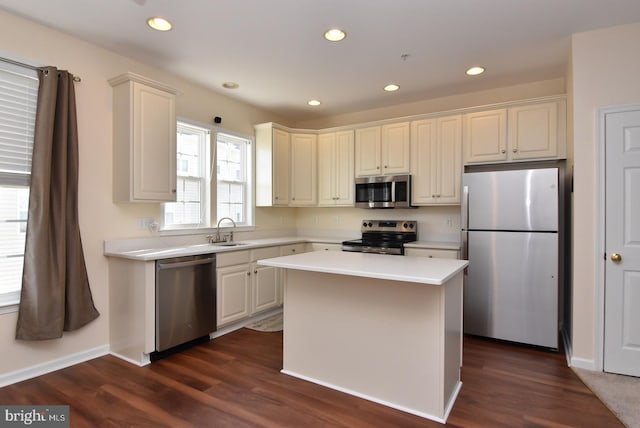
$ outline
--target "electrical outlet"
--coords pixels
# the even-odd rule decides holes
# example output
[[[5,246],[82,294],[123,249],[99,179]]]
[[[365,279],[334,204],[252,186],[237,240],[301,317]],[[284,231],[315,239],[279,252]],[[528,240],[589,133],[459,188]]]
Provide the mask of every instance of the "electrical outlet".
[[[318,216],[314,216],[313,218],[313,222],[316,226],[319,223]]]
[[[340,223],[340,216],[335,216],[334,218],[336,226],[337,225],[341,224]]]
[[[453,221],[451,216],[447,216],[446,219],[446,224],[449,229],[451,229],[453,225]]]
[[[138,229],[141,230],[150,230],[155,226],[155,222],[153,218],[149,218],[145,217],[146,218],[138,218]]]

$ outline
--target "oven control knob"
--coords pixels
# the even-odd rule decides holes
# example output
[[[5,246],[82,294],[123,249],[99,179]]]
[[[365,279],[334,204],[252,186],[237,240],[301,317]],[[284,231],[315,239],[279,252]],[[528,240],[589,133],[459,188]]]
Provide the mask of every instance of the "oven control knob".
[[[414,228],[414,224],[412,223],[408,225],[410,226],[409,227],[412,229]]]
[[[372,222],[369,222],[368,225],[370,227],[372,227],[373,223],[372,225]]]
[[[367,227],[367,223],[365,221],[363,224],[363,227]]]

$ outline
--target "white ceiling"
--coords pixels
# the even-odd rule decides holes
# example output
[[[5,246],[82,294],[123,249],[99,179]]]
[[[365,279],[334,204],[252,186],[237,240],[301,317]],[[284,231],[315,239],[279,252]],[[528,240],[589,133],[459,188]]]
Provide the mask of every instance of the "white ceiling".
[[[640,0],[182,0],[0,0],[0,8],[45,24],[122,54],[162,68],[218,91],[298,121],[508,85],[555,78],[564,76],[572,33],[640,21]],[[173,21],[174,29],[167,33],[154,32],[145,25],[146,19],[157,14]],[[342,43],[329,43],[322,38],[324,31],[336,25],[349,34]],[[485,75],[473,78],[466,77],[463,70],[477,63],[487,68]],[[390,82],[397,82],[402,87],[397,93],[384,93],[381,87]],[[220,86],[225,81],[238,82],[240,89],[226,90]],[[312,97],[321,100],[323,105],[313,108],[305,104]]]

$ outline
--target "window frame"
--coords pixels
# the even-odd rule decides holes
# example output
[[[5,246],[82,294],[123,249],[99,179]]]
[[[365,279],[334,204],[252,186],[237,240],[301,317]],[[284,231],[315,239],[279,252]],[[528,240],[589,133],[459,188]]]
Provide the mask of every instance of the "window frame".
[[[30,122],[34,126],[23,134],[19,134],[21,138],[31,138],[31,145],[26,144],[24,147],[17,145],[23,149],[31,150],[31,154],[24,152],[24,155],[28,161],[23,158],[18,160],[19,164],[24,167],[29,166],[29,171],[24,170],[20,171],[18,166],[15,171],[11,170],[0,171],[0,183],[1,187],[17,188],[30,190],[31,172],[30,167],[33,145],[33,138],[35,130],[35,118],[37,106],[37,99],[39,83],[38,75],[36,69],[26,64],[18,63],[9,59],[0,58],[0,66],[4,72],[17,75],[32,80],[33,85],[24,90],[24,95],[29,94],[36,96],[30,100],[29,106],[31,107],[27,116],[19,116],[24,120],[26,117],[25,123]],[[21,288],[21,282],[18,290],[0,291],[0,314],[16,311],[20,300]],[[26,238],[26,225],[27,219],[21,219],[19,213],[16,211],[16,219],[8,218],[2,223],[15,223],[16,225],[24,223],[25,232],[21,231],[17,233],[24,233]],[[14,254],[8,254],[2,257],[11,258],[21,258],[24,262],[24,247],[21,256]],[[2,117],[8,119],[6,123],[10,123],[10,115]],[[4,281],[4,277],[0,277],[0,281]],[[28,209],[28,195],[27,197],[27,211]],[[22,270],[21,268],[20,279],[22,276]],[[11,127],[7,124],[7,128]],[[18,211],[20,206],[17,207]]]
[[[218,153],[217,146],[220,135],[228,136],[230,140],[237,139],[245,141],[247,145],[244,152],[244,181],[242,181],[245,189],[245,194],[243,202],[245,221],[241,223],[237,223],[236,229],[251,229],[255,228],[255,188],[254,184],[255,156],[255,138],[252,136],[248,136],[218,128],[215,133],[215,157],[214,157],[216,172],[215,201],[211,201],[214,208],[216,223],[221,219],[217,209],[218,203],[217,193],[218,183],[217,175],[218,165]]]
[[[201,131],[209,137],[200,142],[200,166],[201,176],[199,177],[200,185],[200,201],[201,205],[200,214],[200,222],[197,224],[193,223],[183,224],[176,224],[166,225],[165,219],[167,204],[174,204],[179,202],[169,202],[161,204],[161,212],[160,231],[162,232],[203,230],[211,228],[211,202],[206,195],[210,195],[213,187],[212,176],[214,157],[213,153],[214,149],[212,144],[214,133],[210,127],[196,123],[192,121],[182,119],[178,119],[176,125],[176,133],[180,132],[180,129],[185,129]],[[176,147],[176,170],[177,178],[181,176],[178,173],[178,159],[177,142]],[[183,176],[188,180],[192,180],[196,177]]]

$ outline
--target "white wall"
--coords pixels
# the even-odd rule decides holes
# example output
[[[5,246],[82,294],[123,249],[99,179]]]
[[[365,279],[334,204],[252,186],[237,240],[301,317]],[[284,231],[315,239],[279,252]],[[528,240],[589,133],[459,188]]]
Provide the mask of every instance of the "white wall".
[[[573,120],[574,191],[573,258],[573,330],[572,336],[573,357],[577,363],[587,366],[598,359],[597,317],[599,313],[595,298],[600,284],[597,277],[597,266],[602,263],[603,248],[598,248],[598,208],[597,183],[599,137],[598,130],[598,110],[604,107],[640,103],[640,56],[637,51],[640,44],[640,23],[576,34],[572,38],[572,74],[571,85]]]
[[[214,116],[222,116],[224,128],[253,136],[253,123],[286,120],[190,83],[151,67],[112,53],[72,37],[0,11],[0,55],[31,63],[51,65],[68,70],[82,78],[82,82],[76,84],[80,160],[79,181],[79,218],[88,272],[95,303],[102,316],[77,332],[65,334],[63,339],[38,342],[14,341],[16,313],[0,315],[0,347],[2,354],[0,361],[0,376],[21,369],[108,345],[108,279],[107,260],[103,255],[103,240],[110,239],[150,236],[149,232],[137,230],[137,217],[159,217],[159,204],[113,204],[112,195],[112,91],[107,79],[131,71],[168,84],[180,90],[182,94],[177,98],[177,115],[209,124]],[[258,210],[256,215],[261,229],[290,227],[295,221],[295,211],[281,209],[276,215]]]

